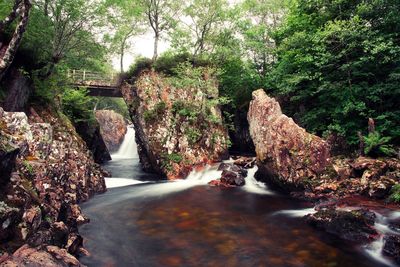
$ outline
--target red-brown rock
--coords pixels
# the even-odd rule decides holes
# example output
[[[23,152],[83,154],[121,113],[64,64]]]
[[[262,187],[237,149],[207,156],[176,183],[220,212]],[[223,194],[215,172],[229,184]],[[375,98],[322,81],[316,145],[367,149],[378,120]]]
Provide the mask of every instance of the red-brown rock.
[[[329,145],[319,137],[306,132],[303,128],[299,127],[293,120],[282,113],[280,105],[275,99],[268,97],[263,90],[258,90],[253,93],[253,99],[250,104],[250,108],[248,114],[248,119],[250,126],[250,133],[253,139],[256,149],[257,159],[262,171],[267,175],[274,177],[278,183],[289,185],[295,187],[304,187],[306,179],[319,176],[325,170],[329,163],[330,151]]]
[[[101,134],[106,145],[109,151],[116,151],[119,147],[123,141],[127,130],[127,125],[123,116],[119,114],[112,110],[98,110],[95,114],[96,118],[100,125]]]

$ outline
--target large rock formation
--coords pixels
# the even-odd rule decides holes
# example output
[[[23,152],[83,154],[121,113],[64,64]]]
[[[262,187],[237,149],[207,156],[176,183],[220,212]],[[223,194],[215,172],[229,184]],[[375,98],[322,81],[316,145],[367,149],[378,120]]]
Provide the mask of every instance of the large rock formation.
[[[261,172],[273,179],[279,184],[294,188],[303,188],[308,182],[312,178],[318,177],[323,172],[329,163],[329,146],[325,141],[314,135],[307,133],[304,129],[300,127],[290,118],[282,114],[281,108],[279,104],[275,99],[268,97],[263,90],[258,90],[253,93],[253,99],[250,104],[248,115],[250,127],[250,133],[255,144],[258,163],[260,167]]]
[[[119,114],[112,110],[99,110],[95,112],[96,118],[100,125],[101,134],[106,145],[109,151],[112,152],[117,150],[123,141],[127,130],[127,125],[125,120],[123,116]]]
[[[227,156],[228,138],[227,130],[223,125],[219,102],[216,80],[204,69],[201,78],[190,80],[190,76],[168,78],[151,71],[141,72],[134,85],[126,84],[122,86],[122,92],[129,109],[135,128],[138,150],[141,162],[145,170],[152,170],[165,175],[170,179],[185,177],[194,166],[219,161]]]
[[[94,122],[80,121],[75,124],[75,128],[77,132],[82,138],[91,152],[96,163],[101,164],[111,160],[111,156],[101,133],[100,126],[96,121]]]
[[[9,157],[11,162],[15,162],[14,172],[0,183],[0,251],[14,252],[20,246],[27,244],[32,247],[47,246],[47,252],[37,253],[28,247],[18,251],[31,252],[38,256],[42,255],[46,258],[47,253],[54,255],[62,253],[55,258],[59,258],[61,254],[76,263],[76,259],[67,253],[78,254],[82,243],[82,239],[77,232],[77,227],[88,220],[81,212],[78,203],[88,200],[90,196],[106,190],[102,171],[99,165],[95,163],[91,154],[82,138],[77,134],[73,126],[66,117],[49,109],[41,107],[30,108],[29,118],[24,112],[3,112],[0,107],[0,139],[10,147],[18,147],[16,159]],[[26,259],[24,255],[16,252],[13,257],[9,258],[0,255],[0,262],[4,261],[18,265],[19,259]],[[2,176],[9,174],[8,168],[6,173],[1,172]]]

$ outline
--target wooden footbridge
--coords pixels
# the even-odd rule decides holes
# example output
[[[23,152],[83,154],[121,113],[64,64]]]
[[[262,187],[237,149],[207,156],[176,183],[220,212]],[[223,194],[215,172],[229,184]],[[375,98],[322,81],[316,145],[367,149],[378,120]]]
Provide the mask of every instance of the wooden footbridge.
[[[88,92],[88,95],[92,96],[113,97],[122,97],[119,87],[120,83],[120,76],[114,73],[108,74],[83,70],[68,70],[68,77],[72,82],[73,85],[80,88],[87,88]]]

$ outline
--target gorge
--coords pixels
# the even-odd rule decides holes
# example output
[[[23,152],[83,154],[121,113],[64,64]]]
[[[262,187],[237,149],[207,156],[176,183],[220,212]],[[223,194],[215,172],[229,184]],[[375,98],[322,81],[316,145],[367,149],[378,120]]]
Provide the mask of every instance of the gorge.
[[[0,5],[0,267],[133,266],[215,266],[340,267],[365,266],[389,267],[400,266],[400,80],[400,2],[396,0],[128,0],[1,0]]]

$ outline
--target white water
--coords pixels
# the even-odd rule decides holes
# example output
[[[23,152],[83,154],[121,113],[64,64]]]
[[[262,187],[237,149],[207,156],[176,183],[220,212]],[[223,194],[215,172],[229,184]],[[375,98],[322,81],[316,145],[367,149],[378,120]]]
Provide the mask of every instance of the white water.
[[[264,183],[260,182],[255,179],[255,175],[259,167],[255,166],[254,167],[248,170],[248,174],[246,178],[245,179],[245,184],[243,187],[244,190],[250,193],[269,195],[275,194],[272,191],[268,190],[268,188]]]
[[[133,159],[138,158],[137,146],[135,138],[135,132],[133,126],[127,126],[127,132],[121,145],[119,149],[116,153],[111,155],[112,160],[125,159]],[[113,188],[120,187],[137,184],[144,183],[143,181],[136,180],[132,179],[122,178],[117,178],[105,178],[106,186],[108,188]]]
[[[289,217],[298,218],[303,217],[307,215],[316,213],[317,211],[313,208],[305,208],[307,209],[293,210],[284,210],[278,211],[272,214],[275,215],[285,215]]]
[[[124,140],[119,149],[116,153],[111,155],[112,159],[123,159],[138,158],[137,146],[135,138],[135,131],[133,127],[132,126],[128,126],[127,128],[127,132],[125,136]]]
[[[365,253],[375,260],[381,263],[391,267],[396,265],[391,261],[384,257],[382,253],[384,245],[384,235],[390,234],[399,235],[400,233],[389,228],[388,225],[388,221],[393,219],[398,218],[399,212],[394,212],[386,217],[376,212],[376,223],[373,225],[380,235],[379,239],[365,246],[364,249]]]

